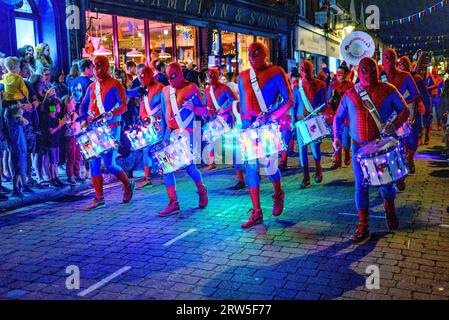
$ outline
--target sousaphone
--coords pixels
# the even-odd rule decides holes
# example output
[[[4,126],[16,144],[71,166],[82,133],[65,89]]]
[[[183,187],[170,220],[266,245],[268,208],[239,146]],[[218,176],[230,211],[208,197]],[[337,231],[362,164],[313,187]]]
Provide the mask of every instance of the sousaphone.
[[[374,54],[375,50],[375,43],[372,37],[368,34],[364,32],[359,31],[355,31],[350,34],[344,38],[340,46],[340,51],[341,55],[348,65],[356,66],[363,58],[368,57],[372,58]]]

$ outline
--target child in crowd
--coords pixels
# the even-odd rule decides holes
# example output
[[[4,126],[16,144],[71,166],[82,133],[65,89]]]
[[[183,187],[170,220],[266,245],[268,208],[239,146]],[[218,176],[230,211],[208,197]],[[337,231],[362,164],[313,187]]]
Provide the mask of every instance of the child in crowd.
[[[23,197],[23,194],[20,189],[22,185],[22,191],[27,192],[34,192],[27,184],[27,178],[26,174],[27,164],[27,149],[24,126],[28,125],[28,121],[23,116],[23,107],[19,104],[9,106],[6,112],[6,119],[8,148],[10,153],[10,166],[13,172],[13,189],[12,196]]]
[[[66,96],[62,98],[64,108],[62,114],[66,121],[65,140],[64,138],[66,149],[66,166],[67,182],[73,185],[78,182],[82,182],[85,180],[80,177],[80,173],[81,151],[79,146],[76,142],[76,135],[81,131],[80,123],[75,120],[79,117],[75,111],[76,107],[76,102],[74,98],[70,96]]]
[[[9,72],[2,75],[2,83],[4,84],[3,101],[3,108],[6,109],[9,105],[14,105],[19,102],[27,102],[29,93],[23,78],[20,74],[20,60],[15,57],[9,57],[4,60],[5,69]]]
[[[67,122],[66,118],[61,119],[60,120],[58,116],[61,110],[61,102],[57,99],[53,98],[48,101],[47,133],[47,137],[46,141],[49,158],[49,170],[50,186],[54,188],[60,188],[66,186],[59,178],[58,168],[59,160],[59,151],[61,139],[62,128]]]

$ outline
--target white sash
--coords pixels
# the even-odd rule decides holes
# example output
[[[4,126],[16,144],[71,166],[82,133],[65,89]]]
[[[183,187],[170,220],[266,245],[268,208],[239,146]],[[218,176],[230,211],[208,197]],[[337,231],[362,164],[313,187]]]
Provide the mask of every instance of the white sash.
[[[217,112],[221,108],[217,101],[215,96],[214,93],[212,85],[211,85],[209,90],[212,101],[215,108]]]
[[[175,90],[171,85],[170,87],[170,101],[173,113],[176,121],[180,130],[180,131],[184,131],[193,120],[194,118],[194,114],[192,111],[185,121],[182,120],[178,106],[176,98],[176,94]]]
[[[268,110],[261,90],[254,70],[251,66],[250,71],[250,82],[252,86],[257,100],[260,108],[263,113],[267,113]]]
[[[94,93],[96,97],[96,104],[98,108],[99,112],[99,115],[101,115],[106,112],[105,111],[105,110],[101,96],[101,91],[100,84],[97,80]]]
[[[149,101],[149,97],[148,95],[144,95],[143,98],[145,109],[148,116],[151,116],[158,112],[160,109],[160,105],[157,106],[153,109],[151,109]]]
[[[363,106],[369,111],[378,128],[379,132],[381,132],[382,134],[383,128],[380,115],[376,107],[372,101],[370,97],[363,86],[359,83],[355,85],[355,89],[356,91],[359,95],[361,97]]]
[[[304,90],[302,83],[302,81],[299,81],[299,90],[301,97],[302,100],[304,105],[309,113],[312,113],[314,110]]]

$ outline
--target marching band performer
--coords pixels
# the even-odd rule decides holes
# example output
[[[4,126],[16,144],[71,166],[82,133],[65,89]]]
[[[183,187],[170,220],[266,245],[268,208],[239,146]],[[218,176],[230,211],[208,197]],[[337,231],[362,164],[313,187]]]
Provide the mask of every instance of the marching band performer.
[[[242,122],[243,129],[251,127],[255,122],[262,123],[270,118],[277,121],[289,110],[293,103],[292,92],[284,70],[280,66],[269,65],[266,61],[267,53],[267,49],[262,43],[254,42],[249,47],[249,60],[251,68],[240,73],[238,81]],[[251,197],[253,208],[248,211],[250,214],[249,220],[242,224],[242,228],[248,228],[263,222],[263,215],[260,204],[259,178],[258,173],[258,165],[256,160],[256,163],[246,163],[246,183]],[[269,176],[274,188],[274,193],[273,198],[274,202],[272,214],[275,216],[281,215],[284,207],[284,198],[285,194],[281,186],[281,175],[278,168],[275,172]]]
[[[425,144],[429,144],[429,135],[430,127],[432,124],[433,120],[432,113],[437,123],[437,128],[439,132],[442,128],[441,124],[441,120],[439,117],[439,111],[441,95],[444,87],[444,82],[443,78],[439,76],[438,71],[439,71],[437,66],[434,66],[430,72],[427,77],[426,82],[428,86],[428,90],[431,94],[432,98],[432,105],[431,112],[427,119],[427,123],[425,140]]]
[[[406,147],[407,149],[407,159],[410,170],[410,173],[415,173],[416,169],[414,161],[414,155],[418,147],[419,134],[422,129],[422,118],[431,108],[431,98],[427,90],[426,84],[424,79],[420,75],[415,72],[412,72],[411,67],[411,60],[406,56],[404,56],[399,59],[398,64],[398,68],[403,71],[407,72],[411,72],[414,79],[419,90],[420,96],[417,112],[413,115],[414,119],[412,119],[412,132],[406,141],[407,143]]]
[[[418,104],[420,100],[420,96],[418,88],[412,76],[407,72],[399,70],[396,65],[397,59],[398,59],[396,51],[392,49],[386,49],[383,53],[382,57],[382,61],[383,71],[379,78],[384,82],[388,82],[394,85],[405,99],[410,109],[415,113],[414,110]],[[398,181],[397,184],[398,190],[402,191],[405,190],[405,178]],[[405,142],[405,139],[401,139],[402,142]]]
[[[170,85],[163,88],[163,93],[161,101],[162,122],[161,120],[162,133],[165,141],[169,140],[171,132],[179,133],[188,132],[190,137],[190,145],[193,149],[193,135],[195,115],[203,116],[208,112],[203,101],[202,95],[198,87],[193,83],[185,80],[180,63],[171,63],[167,68],[167,73]],[[169,198],[169,203],[166,209],[162,210],[158,215],[162,217],[174,214],[179,213],[180,209],[177,197],[176,188],[176,183],[174,173],[163,174],[163,179]],[[192,161],[185,169],[196,185],[199,196],[199,208],[203,209],[208,205],[208,199],[207,188],[204,186],[202,176],[196,165]]]
[[[300,69],[301,81],[299,81],[299,90],[301,99],[297,99],[295,102],[299,105],[294,107],[297,111],[296,120],[302,120],[315,109],[323,104],[327,104],[327,92],[325,83],[312,76],[313,72],[313,65],[310,61],[306,60],[301,62]],[[304,189],[311,186],[309,171],[308,156],[308,145],[301,146],[300,141],[300,137],[298,137],[298,143],[300,154],[300,162],[303,169],[304,177],[299,189]],[[323,177],[321,162],[321,156],[320,142],[315,142],[310,144],[314,160],[315,160],[316,170],[314,177],[316,183],[322,183]]]
[[[209,84],[205,90],[206,100],[209,116],[213,118],[217,115],[223,118],[230,128],[234,127],[236,123],[233,112],[233,103],[238,102],[238,98],[231,88],[227,85],[220,82],[220,72],[218,68],[209,68],[207,72],[207,76]],[[242,166],[236,163],[237,183],[232,189],[237,190],[245,188],[244,176]],[[207,169],[208,171],[215,168],[214,160],[214,149],[210,153],[212,162]]]
[[[142,84],[140,87],[127,91],[127,96],[132,98],[141,97],[141,102],[139,112],[139,118],[143,123],[147,122],[150,123],[156,121],[156,117],[159,117],[161,113],[160,107],[162,96],[162,90],[165,86],[161,83],[157,82],[154,78],[153,70],[149,67],[144,67],[140,72],[139,77]],[[151,147],[149,146],[143,149],[144,178],[138,185],[136,189],[144,189],[152,186],[151,175],[152,164],[151,153]]]
[[[328,97],[331,104],[333,110],[336,111],[339,105],[342,98],[346,92],[354,86],[353,82],[348,80],[349,71],[348,67],[344,65],[340,65],[336,73],[337,80],[331,83],[329,88]],[[346,121],[344,128],[342,138],[343,149],[344,155],[344,164],[349,167],[350,164],[350,151],[351,139],[349,135],[349,129]],[[338,149],[335,154],[334,165],[333,163],[332,169],[336,169],[342,166],[342,150]]]
[[[107,57],[101,56],[97,56],[94,60],[94,71],[97,80],[90,85],[81,106],[81,110],[88,110],[88,114],[83,116],[88,116],[88,122],[99,116],[103,116],[117,141],[120,141],[120,137],[121,129],[120,124],[121,116],[127,109],[125,90],[123,86],[116,80],[112,78],[109,72],[109,61]],[[91,210],[105,206],[103,190],[103,178],[101,168],[101,158],[103,158],[104,164],[108,172],[114,174],[123,184],[124,192],[123,199],[123,203],[127,203],[131,201],[136,182],[130,180],[122,168],[117,165],[115,161],[117,154],[117,149],[108,152],[101,157],[94,158],[90,162],[92,181],[96,195],[93,201],[85,210]],[[84,127],[88,123],[83,123]]]
[[[383,125],[395,111],[397,115],[395,120],[384,125],[384,129],[387,134],[392,134],[408,119],[409,113],[408,107],[402,96],[394,86],[379,81],[379,72],[376,62],[371,58],[364,58],[359,62],[358,72],[360,83],[346,92],[334,118],[334,149],[337,150],[342,147],[342,136],[346,118],[349,118],[349,128],[352,139],[353,169],[355,180],[355,202],[360,222],[355,233],[351,239],[356,242],[360,242],[370,239],[368,224],[369,216],[368,212],[369,204],[369,186],[364,180],[361,167],[355,156],[360,147],[380,137],[379,125],[371,114],[370,107],[375,107]],[[398,229],[398,220],[396,214],[394,201],[396,196],[396,191],[392,183],[381,188],[381,194],[384,199],[384,205],[387,223],[390,230]]]

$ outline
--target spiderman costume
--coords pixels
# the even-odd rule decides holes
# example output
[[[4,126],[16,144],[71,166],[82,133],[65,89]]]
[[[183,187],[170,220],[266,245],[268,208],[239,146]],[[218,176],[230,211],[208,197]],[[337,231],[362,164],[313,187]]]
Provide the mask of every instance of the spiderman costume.
[[[181,66],[177,63],[171,63],[167,68],[167,74],[169,79],[170,85],[163,88],[161,102],[162,122],[161,120],[162,133],[165,141],[169,140],[171,134],[188,133],[191,148],[193,149],[193,141],[194,115],[204,116],[207,112],[207,108],[205,107],[201,93],[195,84],[185,80]],[[162,210],[159,214],[161,216],[166,216],[174,214],[180,211],[176,190],[176,183],[174,173],[163,174],[163,179],[169,199],[169,203],[166,209]],[[207,188],[204,186],[202,176],[193,161],[185,167],[186,171],[196,184],[199,196],[199,208],[205,208],[208,203]]]
[[[428,115],[425,122],[426,126],[426,144],[429,144],[428,133],[431,125],[434,117],[437,121],[438,130],[441,130],[441,120],[439,115],[439,111],[441,96],[441,94],[444,88],[444,82],[443,78],[439,76],[438,71],[438,67],[434,66],[432,69],[431,73],[428,74],[426,81],[427,87],[428,85],[428,90],[432,97],[432,104],[431,111]]]
[[[348,119],[350,135],[352,139],[353,161],[353,169],[355,180],[355,202],[360,222],[352,239],[357,242],[361,242],[366,240],[370,237],[368,225],[369,216],[368,212],[369,204],[369,186],[365,183],[360,164],[356,159],[356,154],[360,147],[379,138],[380,133],[375,121],[368,110],[363,104],[362,99],[354,87],[346,93],[341,102],[334,119],[334,149],[336,150],[341,147],[342,134],[346,119]],[[409,111],[406,102],[395,87],[390,84],[379,82],[378,78],[379,74],[376,62],[370,58],[365,58],[360,61],[358,71],[360,82],[370,97],[380,116],[382,123],[385,123],[395,111],[397,115],[396,119],[390,124],[386,126],[386,133],[393,133],[395,129],[400,127],[408,119]],[[398,225],[396,214],[394,201],[396,196],[396,192],[393,183],[385,186],[381,187],[381,194],[384,199],[384,206],[389,229],[397,229]]]
[[[280,67],[272,65],[268,65],[266,61],[267,53],[267,49],[262,43],[254,42],[249,47],[249,60],[251,68],[240,73],[238,81],[240,99],[240,105],[243,129],[250,128],[257,119],[268,116],[277,122],[291,107],[293,103],[292,92],[284,70]],[[258,161],[246,163],[246,183],[251,197],[253,208],[249,210],[250,216],[248,221],[242,224],[242,228],[248,228],[263,222],[263,215],[260,204],[259,178],[258,171]],[[273,197],[274,203],[272,214],[276,216],[282,214],[285,194],[281,186],[281,176],[280,172],[277,168],[274,173],[268,171],[270,164],[267,158],[263,166],[274,188],[274,193]],[[267,112],[263,112],[265,107]]]
[[[127,91],[127,96],[132,98],[141,97],[141,102],[139,112],[139,118],[144,122],[158,121],[155,119],[161,115],[161,104],[163,84],[158,82],[154,78],[154,73],[150,67],[144,67],[140,72],[139,76],[142,86]],[[151,145],[143,149],[144,178],[137,187],[137,189],[143,189],[152,186],[151,177],[152,162],[151,153]]]
[[[86,115],[89,122],[98,116],[103,115],[111,129],[113,135],[117,141],[120,141],[120,133],[121,129],[120,125],[121,115],[127,110],[125,91],[124,87],[117,80],[113,79],[109,73],[109,60],[103,56],[97,56],[94,61],[94,70],[97,81],[91,84],[82,103],[81,110],[88,110]],[[123,199],[123,203],[127,203],[131,201],[136,182],[130,180],[122,168],[117,165],[115,161],[118,151],[114,149],[99,157],[90,160],[90,164],[92,180],[96,196],[93,201],[85,210],[90,210],[105,206],[103,190],[103,178],[101,168],[101,159],[103,158],[104,165],[107,171],[115,175],[123,184],[124,192]]]

